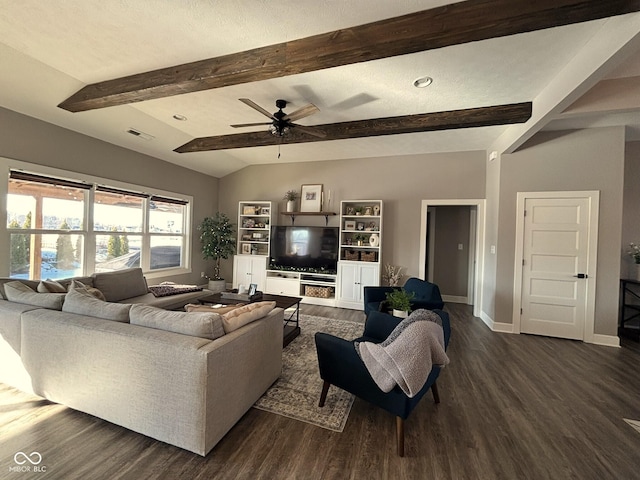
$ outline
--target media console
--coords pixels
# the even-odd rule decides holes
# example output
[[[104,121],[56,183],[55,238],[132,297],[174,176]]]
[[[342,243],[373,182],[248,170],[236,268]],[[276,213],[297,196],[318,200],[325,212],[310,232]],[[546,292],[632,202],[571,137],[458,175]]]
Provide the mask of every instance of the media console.
[[[327,306],[335,306],[335,298],[337,275],[333,274],[303,272],[282,270],[267,270],[266,277],[265,292],[277,295],[302,296],[302,303],[306,303]]]

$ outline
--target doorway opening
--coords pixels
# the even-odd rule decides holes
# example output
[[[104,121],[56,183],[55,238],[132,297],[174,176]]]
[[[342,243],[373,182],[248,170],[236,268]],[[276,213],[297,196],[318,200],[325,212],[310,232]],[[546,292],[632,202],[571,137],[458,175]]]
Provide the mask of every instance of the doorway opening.
[[[419,271],[421,278],[438,284],[445,302],[463,303],[473,305],[474,315],[478,316],[481,311],[483,259],[485,208],[485,200],[469,199],[456,199],[452,200],[422,200],[420,255],[420,267]]]

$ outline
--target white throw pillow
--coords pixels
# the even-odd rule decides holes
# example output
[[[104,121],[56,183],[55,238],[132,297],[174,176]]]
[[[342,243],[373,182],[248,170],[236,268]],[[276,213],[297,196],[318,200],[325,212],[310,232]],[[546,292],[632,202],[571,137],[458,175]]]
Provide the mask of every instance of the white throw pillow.
[[[65,294],[59,293],[38,293],[36,292],[28,286],[19,281],[12,281],[7,283],[3,286],[8,300],[18,303],[36,306],[54,310],[61,310],[65,299]]]
[[[222,319],[217,313],[199,312],[185,312],[169,311],[146,305],[134,304],[131,309],[130,314],[130,324],[168,331],[175,333],[211,339],[213,340],[223,336],[225,332],[222,325]]]
[[[270,302],[265,301],[263,302],[255,302],[235,309],[222,315],[222,321],[225,333],[229,333],[243,326],[259,319],[265,316],[275,308],[276,303],[272,301]]]
[[[106,302],[97,298],[85,288],[70,288],[62,308],[63,311],[67,312],[121,322],[129,322],[129,311],[132,305],[128,304],[111,303]]]

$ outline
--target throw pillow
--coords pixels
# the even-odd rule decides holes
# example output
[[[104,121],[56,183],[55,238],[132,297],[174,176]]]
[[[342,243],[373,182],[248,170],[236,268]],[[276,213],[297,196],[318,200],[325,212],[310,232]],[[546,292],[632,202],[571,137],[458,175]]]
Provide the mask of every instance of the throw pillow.
[[[122,270],[110,272],[103,272],[94,274],[93,286],[101,291],[109,302],[117,302],[125,299],[144,295],[148,293],[148,289],[146,281],[141,268],[131,268]]]
[[[111,303],[98,299],[85,288],[71,288],[67,294],[62,310],[66,312],[95,317],[103,319],[116,321],[125,323],[129,321],[129,312],[131,305],[127,304]]]
[[[98,289],[87,285],[75,279],[71,281],[70,288],[83,289],[88,293],[100,300],[106,301],[104,294]]]
[[[38,293],[28,286],[19,281],[12,281],[4,284],[5,293],[8,300],[13,302],[41,307],[54,310],[61,310],[65,299],[65,294],[59,293]]]
[[[189,304],[185,305],[184,310],[187,312],[201,312],[216,313],[220,315],[224,314],[233,310],[241,307],[247,304],[243,303],[233,305],[209,305]]]
[[[63,285],[58,282],[53,280],[47,279],[48,280],[43,280],[39,283],[37,288],[37,292],[42,293],[66,293],[67,289]]]
[[[132,324],[186,335],[199,337],[213,340],[223,336],[225,332],[222,325],[221,317],[217,313],[212,313],[192,312],[194,313],[169,311],[155,307],[144,305],[136,304],[132,306],[130,314]]]
[[[275,308],[275,302],[268,302],[255,302],[235,309],[222,315],[222,320],[225,332],[225,333],[229,333],[240,328],[241,327],[265,316]]]

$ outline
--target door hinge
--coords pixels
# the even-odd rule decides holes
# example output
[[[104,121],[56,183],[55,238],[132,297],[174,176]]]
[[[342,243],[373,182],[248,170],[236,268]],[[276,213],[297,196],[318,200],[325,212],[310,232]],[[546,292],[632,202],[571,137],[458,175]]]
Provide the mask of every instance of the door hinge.
[[[528,216],[527,215],[527,210],[524,210],[524,217]]]
[[[524,266],[526,264],[525,259],[522,259],[522,265]]]
[[[523,310],[521,307],[520,312],[521,316],[523,314]]]

